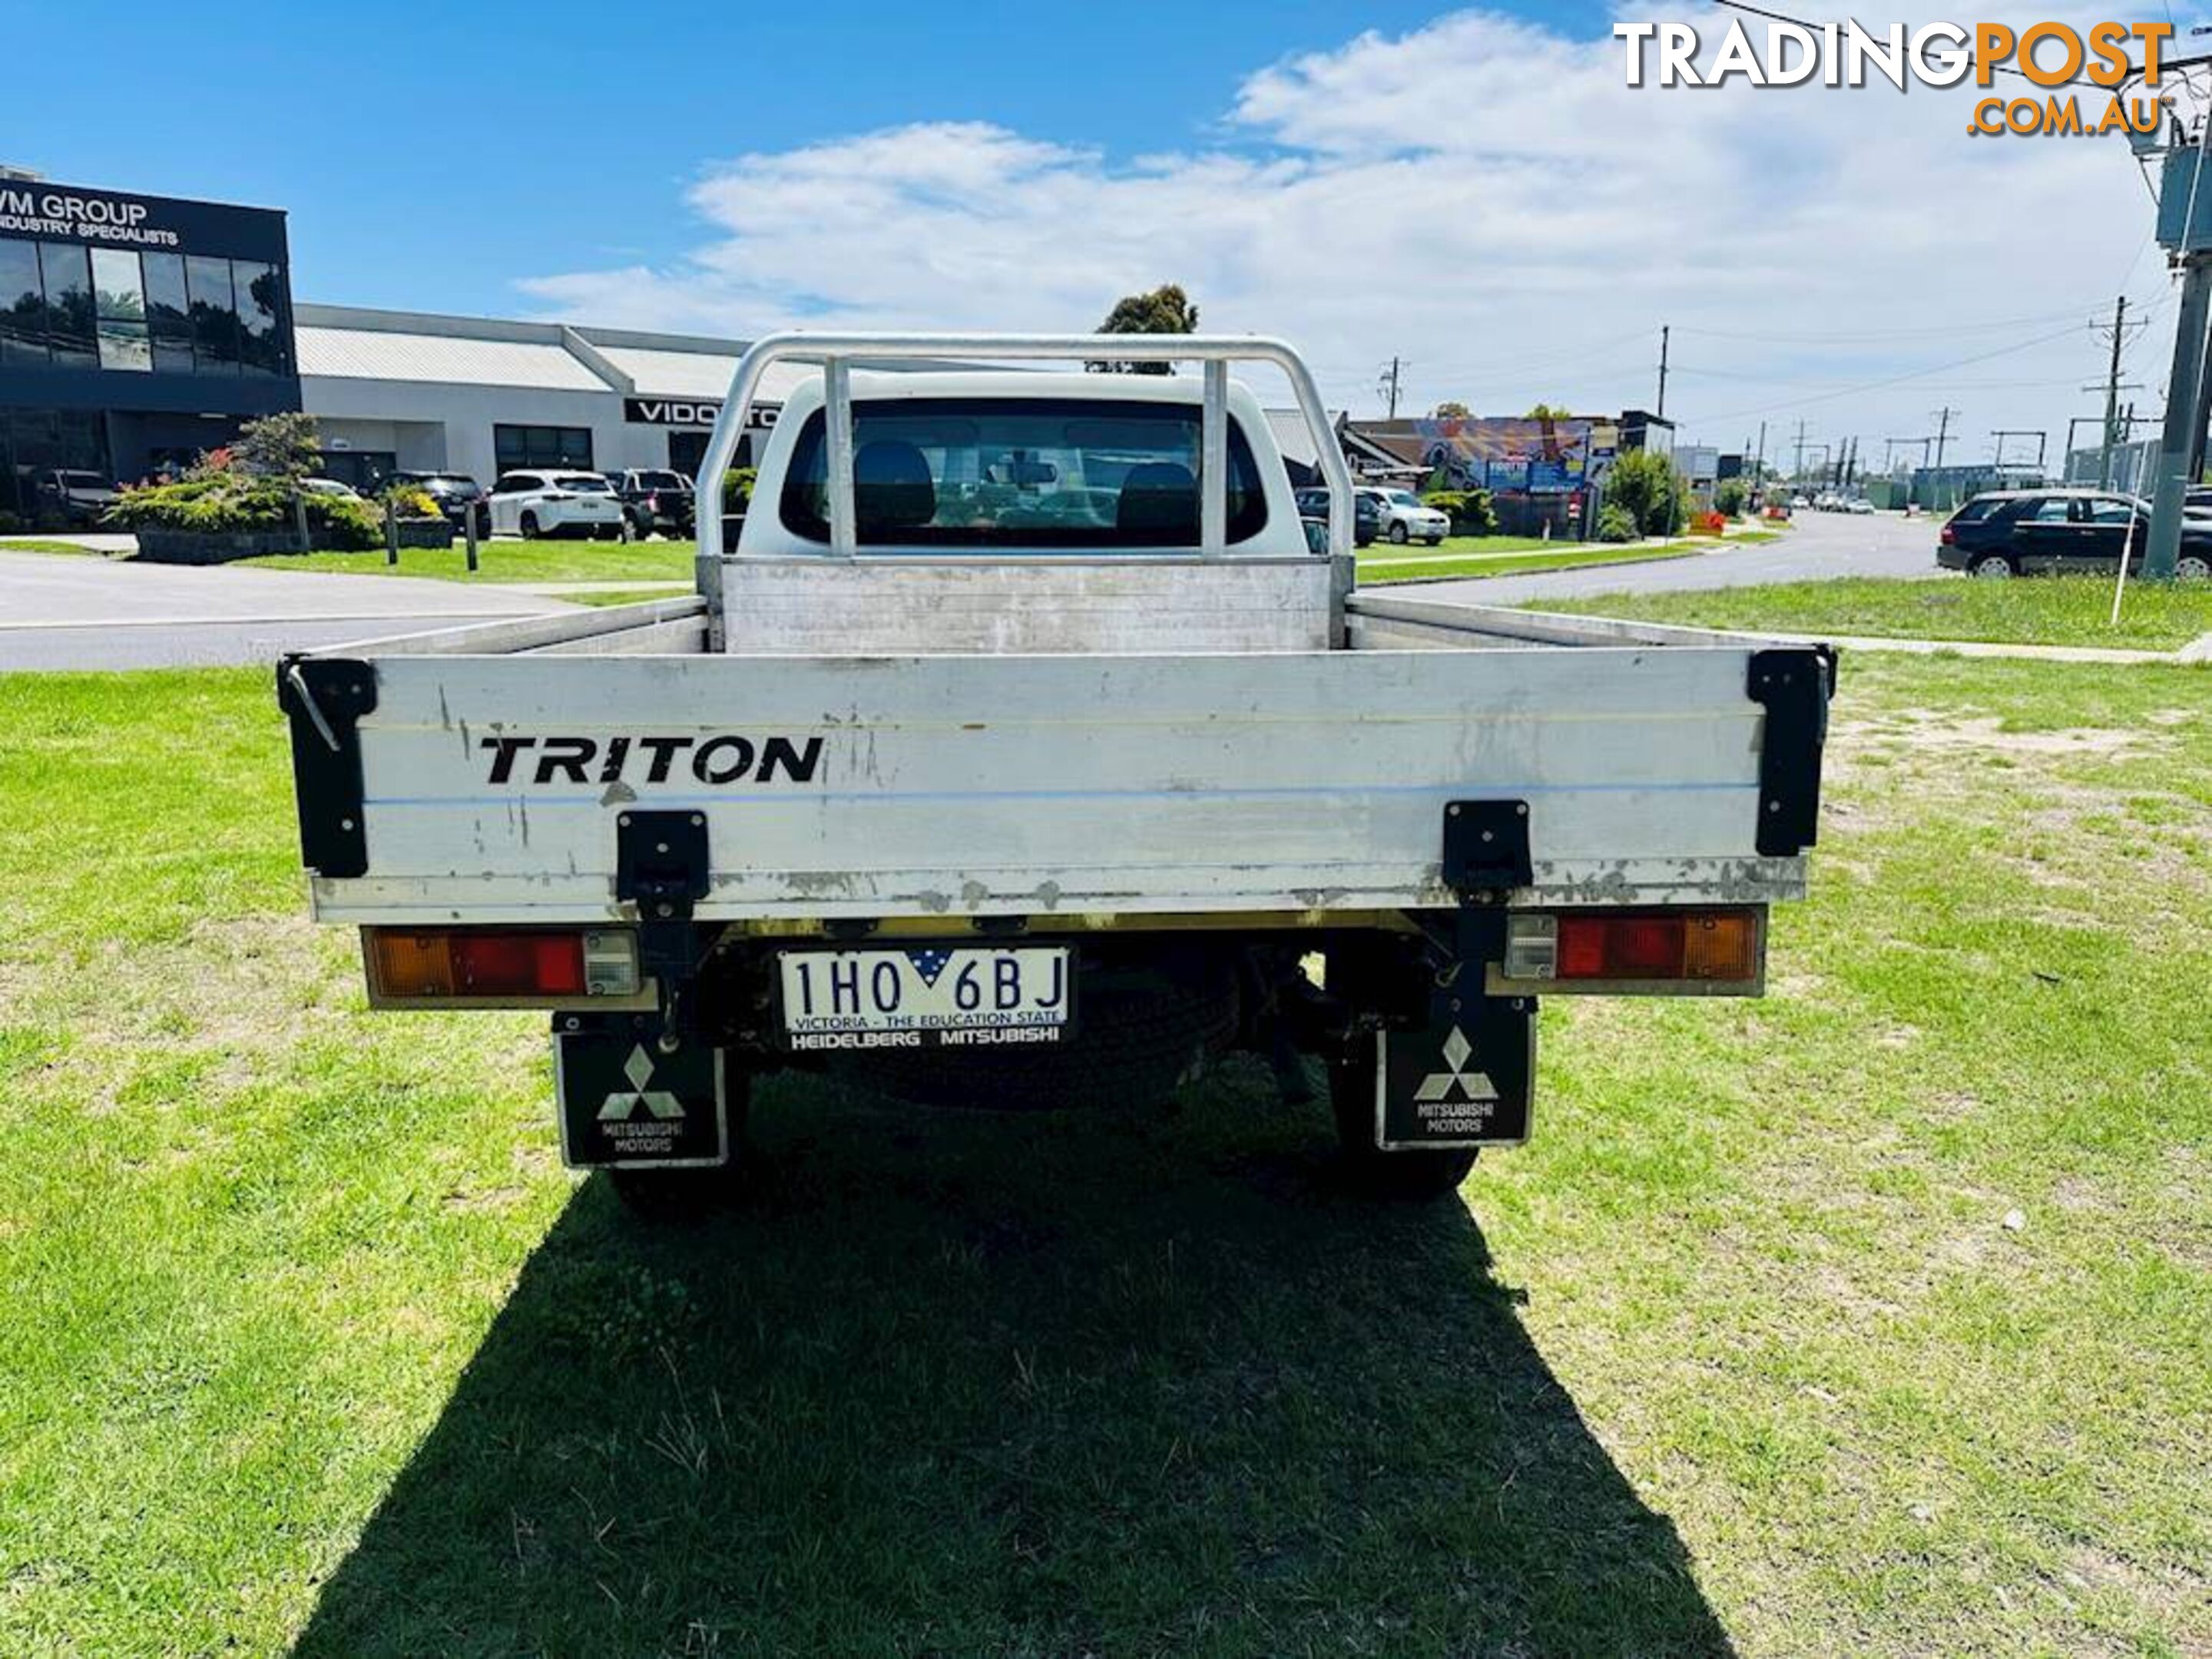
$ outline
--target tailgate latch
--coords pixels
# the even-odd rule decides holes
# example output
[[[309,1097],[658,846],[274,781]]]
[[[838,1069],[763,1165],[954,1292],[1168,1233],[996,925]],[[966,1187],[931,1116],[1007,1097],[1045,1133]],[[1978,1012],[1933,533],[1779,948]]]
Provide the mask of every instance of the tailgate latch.
[[[1755,834],[1755,849],[1761,856],[1793,857],[1817,842],[1822,758],[1835,675],[1835,653],[1827,646],[1767,649],[1750,654],[1747,696],[1765,709],[1759,755],[1759,814]]]
[[[277,672],[278,702],[289,723],[303,866],[325,878],[357,878],[368,872],[362,764],[358,721],[378,707],[378,689],[373,669],[364,661],[293,654],[281,660]]]
[[[696,902],[709,891],[710,867],[707,820],[702,812],[668,811],[623,811],[618,816],[615,897],[635,903],[640,923],[640,968],[658,981],[666,1036],[678,1033],[678,1003],[695,969],[691,923]]]

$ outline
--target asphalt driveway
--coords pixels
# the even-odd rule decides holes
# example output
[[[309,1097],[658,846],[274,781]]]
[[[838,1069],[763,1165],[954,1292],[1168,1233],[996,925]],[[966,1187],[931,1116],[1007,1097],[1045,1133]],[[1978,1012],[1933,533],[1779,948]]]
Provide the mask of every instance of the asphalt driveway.
[[[1936,575],[1935,550],[1940,520],[1923,516],[1908,520],[1897,514],[1856,515],[1808,512],[1797,515],[1796,527],[1771,543],[1729,547],[1694,558],[1516,576],[1425,584],[1416,590],[1419,596],[1471,604],[1511,605],[1605,593],[1691,590],[1827,579],[1840,576],[1914,577]]]
[[[0,671],[161,667],[268,662],[283,652],[358,639],[568,609],[558,600],[507,588],[400,577],[387,578],[222,567],[194,568],[130,562],[93,556],[12,553],[0,548]]]

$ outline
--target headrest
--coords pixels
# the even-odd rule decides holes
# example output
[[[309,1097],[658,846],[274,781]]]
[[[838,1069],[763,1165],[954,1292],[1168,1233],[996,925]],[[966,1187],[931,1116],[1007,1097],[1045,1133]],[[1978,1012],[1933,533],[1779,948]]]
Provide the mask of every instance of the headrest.
[[[915,445],[902,440],[884,439],[866,442],[857,450],[854,463],[855,528],[860,539],[882,541],[895,532],[926,526],[936,516],[936,495],[933,479],[925,456]]]
[[[1200,507],[1196,481],[1191,471],[1179,463],[1154,462],[1137,465],[1125,477],[1121,489],[1116,519],[1118,530],[1154,537],[1167,545],[1195,543],[1200,532]]]

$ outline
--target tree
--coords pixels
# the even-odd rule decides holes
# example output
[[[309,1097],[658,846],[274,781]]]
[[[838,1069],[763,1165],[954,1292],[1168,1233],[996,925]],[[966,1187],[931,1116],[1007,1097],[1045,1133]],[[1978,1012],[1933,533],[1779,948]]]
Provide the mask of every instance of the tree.
[[[229,452],[237,465],[250,475],[292,483],[313,475],[319,464],[320,448],[314,417],[303,413],[288,412],[271,415],[245,422]]]
[[[1556,405],[1539,402],[1532,407],[1524,418],[1542,422],[1557,422],[1571,418],[1571,410],[1565,404]]]
[[[1181,286],[1170,283],[1146,293],[1126,295],[1117,301],[1097,331],[1103,334],[1189,334],[1196,331],[1200,313]],[[1091,373],[1172,374],[1170,363],[1102,361],[1085,363]]]
[[[1432,412],[1432,418],[1443,419],[1455,418],[1463,419],[1471,417],[1471,410],[1465,403],[1455,400],[1446,400],[1437,404]]]
[[[1663,536],[1677,533],[1687,521],[1686,488],[1668,457],[1647,449],[1634,449],[1620,454],[1607,477],[1604,495],[1606,505],[1621,507],[1635,522],[1638,534]]]
[[[1732,517],[1741,516],[1747,503],[1749,486],[1742,477],[1738,477],[1719,481],[1714,491],[1714,506],[1716,510]]]

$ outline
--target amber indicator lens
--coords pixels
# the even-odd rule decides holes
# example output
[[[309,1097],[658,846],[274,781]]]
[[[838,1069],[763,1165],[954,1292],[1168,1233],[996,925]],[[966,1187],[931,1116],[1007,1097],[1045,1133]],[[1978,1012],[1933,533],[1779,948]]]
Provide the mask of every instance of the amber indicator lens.
[[[1645,913],[1596,911],[1559,915],[1557,923],[1557,980],[1660,981],[1678,980],[1749,981],[1757,977],[1759,952],[1755,911],[1734,909]]]

